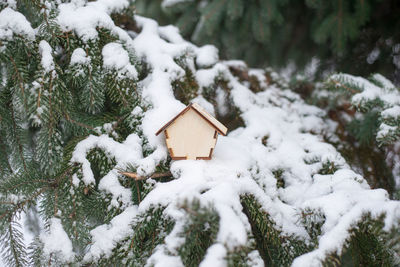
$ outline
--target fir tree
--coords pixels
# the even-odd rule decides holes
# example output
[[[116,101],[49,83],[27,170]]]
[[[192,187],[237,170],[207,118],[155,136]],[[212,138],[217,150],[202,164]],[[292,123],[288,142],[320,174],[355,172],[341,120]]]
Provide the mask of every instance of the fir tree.
[[[222,56],[227,59],[237,58],[244,60],[253,66],[269,66],[280,67],[285,66],[292,60],[300,69],[310,62],[313,57],[320,58],[319,71],[336,69],[358,75],[366,75],[372,72],[380,72],[388,75],[398,83],[399,79],[398,49],[396,45],[400,39],[396,29],[400,26],[398,16],[400,6],[397,1],[377,1],[373,0],[363,1],[354,0],[350,1],[332,1],[244,0],[183,0],[179,1],[161,0],[154,1],[136,0],[137,10],[141,14],[155,18],[161,22],[167,24],[171,23],[178,26],[183,36],[200,45],[211,43],[219,48]]]
[[[35,1],[2,1],[0,15],[0,172],[0,241],[3,261],[10,266],[41,265],[130,266],[221,266],[302,266],[316,264],[366,264],[389,266],[399,264],[398,229],[400,203],[389,199],[386,191],[381,189],[371,190],[365,179],[351,169],[338,151],[329,142],[337,136],[325,111],[305,103],[298,94],[294,93],[285,79],[269,69],[250,69],[241,61],[219,61],[216,49],[211,46],[198,47],[184,40],[173,25],[161,27],[153,20],[134,15],[128,1]],[[153,135],[165,121],[191,101],[198,102],[227,125],[232,133],[220,139],[212,161],[170,161],[163,138]],[[375,112],[382,134],[377,134],[377,141],[384,145],[398,139],[398,119],[393,112],[398,104],[389,99],[363,98],[363,90],[350,76],[340,75],[327,82],[327,87],[336,81],[342,86],[351,86],[358,94],[360,108]],[[37,225],[32,242],[24,240],[20,214],[28,214]],[[398,97],[397,89],[387,87],[381,76],[375,76],[374,89]],[[140,178],[134,179],[122,175],[121,171],[135,172]]]

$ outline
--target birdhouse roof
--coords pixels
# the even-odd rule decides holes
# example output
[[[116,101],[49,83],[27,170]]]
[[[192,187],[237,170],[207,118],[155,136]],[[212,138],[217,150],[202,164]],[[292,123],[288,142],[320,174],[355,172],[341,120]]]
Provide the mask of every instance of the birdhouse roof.
[[[226,135],[227,131],[227,127],[226,127],[220,122],[215,118],[207,112],[199,105],[195,103],[191,103],[184,109],[172,119],[168,122],[160,129],[156,132],[156,135],[158,135],[163,131],[169,127],[177,118],[181,116],[189,110],[192,109],[197,113],[213,127],[218,132],[223,135]]]

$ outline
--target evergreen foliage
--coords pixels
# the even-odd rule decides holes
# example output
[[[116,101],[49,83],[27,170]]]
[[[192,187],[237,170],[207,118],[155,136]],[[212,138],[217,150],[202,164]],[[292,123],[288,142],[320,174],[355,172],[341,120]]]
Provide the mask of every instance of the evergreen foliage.
[[[310,83],[300,79],[293,82],[293,84],[304,82],[311,88],[307,93],[299,85],[295,90],[302,93],[304,98],[326,109],[331,119],[338,123],[339,127],[335,129],[340,140],[330,140],[341,152],[354,167],[360,169],[372,187],[382,187],[389,191],[395,199],[399,188],[396,184],[400,173],[395,162],[399,140],[398,132],[400,124],[397,118],[399,114],[399,89],[383,76],[379,74],[373,74],[367,79],[346,74],[337,74],[329,76],[323,84],[315,86]]]
[[[326,83],[327,89],[335,92],[344,91],[344,95],[352,99],[351,103],[366,116],[352,123],[359,123],[360,125],[349,126],[354,128],[355,134],[362,143],[369,144],[374,135],[377,141],[380,145],[393,143],[399,139],[400,135],[400,104],[398,100],[400,96],[399,89],[395,87],[392,83],[382,76],[378,74],[373,75],[369,81],[365,79],[347,75],[340,74],[331,76]]]
[[[222,56],[229,59],[236,58],[243,59],[251,65],[256,66],[273,66],[277,67],[286,66],[289,61],[293,61],[300,67],[304,67],[313,56],[321,59],[320,70],[331,70],[332,66],[336,66],[339,70],[360,75],[365,75],[377,71],[390,75],[398,81],[398,68],[394,62],[398,52],[394,47],[400,41],[396,30],[400,25],[400,21],[395,14],[399,12],[400,7],[397,1],[378,1],[374,0],[362,1],[357,0],[347,1],[309,1],[267,0],[263,1],[253,0],[185,0],[181,1],[159,0],[155,1],[137,0],[136,4],[138,13],[155,18],[165,24],[171,23],[178,26],[183,36],[198,44],[212,43],[219,48]]]
[[[269,218],[268,214],[262,211],[262,207],[259,205],[254,197],[246,195],[242,197],[241,202],[243,206],[244,212],[249,219],[249,221],[252,226],[252,230],[256,240],[257,247],[263,259],[266,266],[290,266],[294,258],[302,254],[306,253],[310,250],[304,241],[300,240],[294,236],[287,236],[279,231],[273,221]],[[308,221],[305,225],[311,225]]]
[[[370,263],[374,265],[397,264],[400,252],[398,246],[393,246],[398,240],[399,202],[389,200],[385,190],[371,190],[363,178],[351,170],[336,149],[324,141],[337,137],[338,133],[323,125],[331,122],[322,109],[306,104],[284,79],[270,69],[249,69],[244,63],[235,61],[221,62],[209,47],[197,47],[183,40],[173,26],[159,27],[155,21],[134,15],[127,1],[35,1],[0,1],[0,18],[8,16],[8,24],[0,23],[0,244],[3,261],[10,266],[76,265],[93,266],[195,266],[199,265],[258,266],[300,266],[304,263]],[[215,161],[171,161],[160,137],[154,137],[155,127],[177,109],[192,101],[198,101],[215,112],[216,116],[229,127],[231,134],[218,142],[225,153],[215,153]],[[325,86],[340,97],[341,89],[351,88],[353,104],[362,112],[373,112],[374,117],[362,118],[353,125],[353,132],[361,132],[365,121],[373,120],[377,130],[373,135],[382,147],[397,141],[399,136],[398,116],[393,112],[399,104],[390,100],[399,93],[383,77],[375,75],[370,82],[342,74],[330,78]],[[24,239],[20,216],[30,213],[39,226],[30,245]],[[220,13],[224,9],[216,1],[203,7],[214,23],[206,26],[207,32],[213,32],[216,23],[226,18]],[[226,12],[237,19],[243,16],[247,10],[241,0],[234,0]],[[257,20],[272,24],[282,23],[283,15],[265,17],[253,7],[250,14],[258,14]],[[280,10],[287,2],[279,2],[261,7],[265,10]],[[137,180],[121,175],[121,171],[135,172],[142,178]],[[361,87],[360,82],[371,86],[375,97],[362,97],[371,88]],[[257,32],[257,40],[267,40],[265,32]],[[78,19],[67,24],[65,17]],[[165,174],[157,180],[153,174]],[[349,253],[357,256],[349,259]]]

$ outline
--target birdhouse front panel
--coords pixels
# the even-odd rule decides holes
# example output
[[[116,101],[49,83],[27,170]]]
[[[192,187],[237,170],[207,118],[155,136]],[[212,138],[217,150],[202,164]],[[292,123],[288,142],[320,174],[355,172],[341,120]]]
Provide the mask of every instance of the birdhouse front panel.
[[[227,131],[226,127],[203,109],[200,105],[193,103],[189,105],[173,118],[157,131],[155,134],[158,135],[163,132],[165,133],[166,143],[170,154],[173,160],[184,159],[211,159],[212,154],[216,143],[218,134],[226,135]]]
[[[214,127],[197,112],[193,109],[188,109],[186,112],[173,121],[171,125],[165,130],[166,142],[168,148],[173,159],[210,159],[217,140],[217,133]]]

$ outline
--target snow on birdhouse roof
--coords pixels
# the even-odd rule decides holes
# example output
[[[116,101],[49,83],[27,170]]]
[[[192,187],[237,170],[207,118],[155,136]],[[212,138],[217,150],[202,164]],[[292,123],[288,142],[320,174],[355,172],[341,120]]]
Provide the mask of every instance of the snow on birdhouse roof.
[[[222,135],[226,135],[227,131],[227,127],[226,127],[220,122],[215,118],[207,112],[199,105],[196,103],[191,103],[184,109],[172,119],[168,122],[160,129],[156,132],[156,135],[158,135],[163,131],[169,127],[177,118],[181,116],[185,113],[190,109],[192,109],[195,111],[213,127],[217,131]]]

